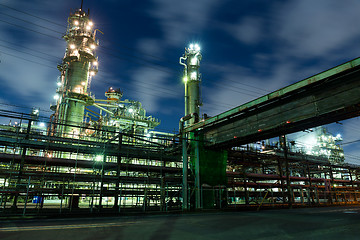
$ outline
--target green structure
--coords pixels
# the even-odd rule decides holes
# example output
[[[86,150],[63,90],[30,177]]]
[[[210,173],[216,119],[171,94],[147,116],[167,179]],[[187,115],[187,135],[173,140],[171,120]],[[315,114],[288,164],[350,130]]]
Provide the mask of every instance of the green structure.
[[[66,34],[63,38],[67,41],[67,46],[64,58],[62,64],[58,66],[61,76],[59,79],[57,92],[54,98],[57,102],[50,107],[55,111],[55,122],[59,123],[56,130],[60,135],[68,137],[78,137],[80,133],[80,126],[83,122],[85,106],[91,105],[94,101],[88,91],[90,85],[91,79],[97,72],[98,63],[94,51],[98,44],[93,28],[93,24],[89,18],[89,14],[80,9],[68,17],[68,25]]]
[[[198,167],[199,175],[199,179],[200,193],[201,197],[200,204],[203,208],[213,208],[221,203],[222,196],[224,193],[222,189],[227,183],[227,179],[226,172],[228,152],[224,150],[218,150],[206,149],[204,146],[204,142],[202,137],[198,137],[191,145],[191,164],[192,172],[196,173]],[[197,184],[196,174],[195,175],[195,181]],[[197,162],[197,157],[198,159],[198,165]]]

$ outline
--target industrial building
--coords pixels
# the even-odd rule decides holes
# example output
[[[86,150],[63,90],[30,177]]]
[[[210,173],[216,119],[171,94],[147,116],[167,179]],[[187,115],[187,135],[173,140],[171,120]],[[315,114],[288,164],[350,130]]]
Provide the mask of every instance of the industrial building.
[[[201,50],[199,45],[191,44],[180,59],[180,64],[184,67],[185,103],[184,117],[179,121],[179,134],[155,131],[161,121],[148,115],[139,101],[123,99],[124,92],[112,85],[106,90],[104,99],[95,98],[90,91],[91,80],[96,75],[99,65],[96,50],[100,44],[88,13],[80,9],[69,15],[67,31],[63,37],[67,44],[63,61],[58,67],[60,73],[57,90],[50,108],[54,111],[50,118],[42,118],[37,108],[30,113],[0,110],[0,117],[12,120],[9,125],[0,125],[0,214],[14,213],[19,214],[50,212],[58,213],[85,212],[162,211],[222,208],[230,209],[272,207],[312,206],[357,203],[360,197],[359,166],[344,164],[344,155],[340,144],[341,136],[334,136],[319,126],[329,120],[313,121],[306,122],[310,115],[305,119],[300,116],[282,122],[280,127],[263,118],[259,117],[263,108],[266,116],[270,115],[266,111],[275,111],[282,103],[281,97],[286,96],[287,101],[297,92],[309,86],[302,82],[288,90],[284,89],[211,118],[200,120],[200,84],[202,80],[200,72]],[[312,126],[312,141],[302,138],[288,141],[286,135],[293,132],[305,130]],[[342,66],[336,75],[359,66],[358,60],[349,67]],[[314,81],[310,84],[317,84],[326,77],[319,75]],[[345,118],[337,107],[338,118]],[[323,113],[318,108],[316,117]],[[267,122],[252,126],[259,121]],[[332,75],[325,75],[330,80]],[[347,113],[346,117],[354,116]]]

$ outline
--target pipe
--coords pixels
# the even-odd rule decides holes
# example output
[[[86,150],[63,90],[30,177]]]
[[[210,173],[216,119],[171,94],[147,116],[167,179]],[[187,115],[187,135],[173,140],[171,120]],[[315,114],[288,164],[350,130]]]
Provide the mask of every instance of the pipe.
[[[184,61],[188,58],[180,57],[179,62],[179,64],[185,66],[185,69],[187,69],[187,67],[186,63],[184,63],[180,60],[184,60]]]
[[[183,170],[183,197],[183,210],[188,210],[188,186],[187,180],[188,172],[188,160],[187,151],[186,134],[184,131],[184,123],[194,117],[196,122],[198,119],[198,115],[197,113],[193,113],[185,116],[180,119],[179,124],[179,132],[180,136],[182,139],[182,150]],[[198,179],[200,178],[195,177]]]
[[[93,106],[94,106],[112,115],[114,115],[114,113],[98,105],[94,103]]]
[[[200,189],[200,173],[199,175],[200,170],[199,161],[200,157],[199,144],[199,138],[200,137],[196,136],[195,143],[195,197],[196,209],[200,209],[201,208]]]

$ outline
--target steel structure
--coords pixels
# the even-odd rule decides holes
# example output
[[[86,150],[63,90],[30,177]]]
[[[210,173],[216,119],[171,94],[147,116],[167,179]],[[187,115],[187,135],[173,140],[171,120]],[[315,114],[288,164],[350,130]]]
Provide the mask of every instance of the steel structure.
[[[10,125],[0,125],[0,210],[2,214],[52,213],[87,212],[110,212],[117,213],[128,210],[139,211],[162,211],[207,208],[276,207],[311,206],[358,203],[360,196],[360,166],[344,164],[342,160],[332,160],[328,157],[311,155],[311,151],[300,153],[293,151],[284,134],[359,115],[360,98],[358,99],[360,59],[356,59],[211,118],[199,122],[200,90],[201,77],[199,70],[201,58],[200,46],[194,44],[187,48],[180,62],[184,67],[185,97],[185,116],[180,120],[179,135],[157,132],[152,129],[160,124],[159,120],[147,115],[140,102],[126,99],[122,101],[123,93],[118,89],[109,88],[105,95],[107,99],[97,99],[88,92],[91,78],[97,71],[97,58],[93,51],[98,45],[89,14],[80,9],[69,16],[67,33],[64,37],[68,44],[63,62],[59,67],[61,74],[55,103],[51,107],[56,113],[49,119],[41,117],[38,109],[33,109],[30,114],[0,109],[0,118],[12,119]],[[264,144],[262,149],[252,149],[250,142],[279,136],[279,143],[276,147]],[[328,141],[335,155],[341,153],[333,138],[326,137]]]
[[[185,131],[197,131],[204,135],[206,145],[219,148],[235,146],[247,143],[278,136],[354,117],[359,116],[360,99],[358,94],[360,86],[360,82],[358,80],[360,76],[360,57],[293,84],[218,115],[186,128]]]
[[[287,200],[290,206],[295,202],[296,197],[293,192],[295,185],[292,185],[292,177],[290,172],[305,178],[311,174],[298,169],[294,169],[289,158],[290,149],[285,134],[291,133],[333,122],[359,116],[360,99],[358,96],[360,71],[360,58],[358,58],[269,94],[216,116],[187,126],[183,130],[182,135],[196,136],[190,143],[195,163],[194,171],[200,175],[195,174],[195,181],[204,186],[224,186],[223,190],[219,189],[218,197],[222,196],[221,192],[226,188],[225,172],[226,156],[231,148],[257,141],[279,136],[279,141],[284,154],[283,158],[284,168],[280,162],[277,163],[277,171],[280,177],[282,190],[277,192],[287,192]],[[333,201],[332,193],[328,193],[332,187],[336,187],[327,183],[326,173],[322,173],[324,177],[320,173],[319,178],[325,181],[325,195],[331,195],[329,202]],[[212,192],[202,198],[202,202],[209,207],[215,205],[214,193]],[[327,159],[321,163],[317,160],[314,165],[322,169],[333,160]],[[269,185],[265,175],[263,175],[265,189],[280,185]],[[333,145],[332,149],[337,155],[342,152]],[[254,164],[251,168],[261,172],[265,172]],[[191,143],[195,140],[197,144],[200,139],[204,140],[201,146]],[[238,184],[246,188],[246,180]],[[339,165],[334,165],[343,169],[342,160],[340,160]],[[246,167],[241,167],[239,172],[246,172]],[[300,185],[300,187],[309,189],[310,185]],[[183,159],[188,157],[183,150]],[[270,160],[266,165],[274,165]],[[195,186],[195,193],[199,187]],[[357,191],[357,187],[350,190]],[[334,172],[330,170],[332,177]]]
[[[98,62],[94,51],[99,44],[96,38],[96,30],[93,30],[94,27],[92,22],[89,18],[89,14],[80,9],[69,15],[67,33],[62,37],[67,41],[67,46],[64,58],[62,64],[58,66],[61,76],[58,82],[58,87],[57,92],[54,98],[57,103],[50,107],[55,111],[54,120],[63,124],[56,132],[61,135],[76,136],[80,134],[78,126],[80,126],[83,122],[85,106],[92,105],[94,101],[90,95],[89,88],[91,82],[91,78],[98,72]]]
[[[199,71],[200,63],[202,57],[199,44],[190,44],[189,48],[185,48],[185,52],[183,56],[184,57],[180,57],[179,63],[184,66],[184,74],[183,79],[185,87],[185,97],[184,95],[185,103],[185,116],[195,113],[199,116],[200,115],[200,111],[199,107],[201,106],[200,91],[201,75]],[[195,118],[191,118],[186,124],[191,124],[195,123]]]
[[[0,207],[1,214],[70,213],[108,211],[116,213],[127,211],[166,211],[180,209],[182,205],[182,166],[180,156],[179,142],[171,138],[156,139],[132,134],[107,132],[103,130],[101,136],[112,134],[113,138],[101,137],[85,139],[52,136],[33,119],[31,114],[2,111],[0,115],[19,123],[16,125],[1,125],[0,130],[0,190],[1,194]],[[234,148],[228,153],[225,183],[220,185],[210,185],[202,182],[200,188],[200,196],[212,196],[212,202],[202,198],[199,203],[201,208],[229,208],[260,207],[310,206],[348,204],[359,201],[360,179],[359,167],[345,164],[331,164],[326,158],[291,152],[278,147],[267,147],[267,151],[253,150],[248,146]],[[196,208],[193,177],[189,173],[189,208]],[[27,122],[34,122],[29,129]]]
[[[1,154],[0,152],[1,206],[5,210],[9,207],[16,210],[19,205],[29,204],[34,197],[42,200],[36,204],[37,208],[48,207],[51,202],[50,206],[57,208],[59,212],[80,208],[88,208],[92,212],[96,209],[101,209],[106,204],[117,210],[131,208],[137,208],[144,211],[149,209],[179,208],[181,185],[181,164],[177,155],[172,152],[174,144],[172,137],[168,138],[152,136],[152,137],[102,130],[97,137],[65,138],[51,135],[46,129],[38,127],[38,123],[33,124],[31,115],[5,111],[7,116],[22,124],[15,126],[0,126],[0,136]],[[88,128],[79,127],[81,131],[90,130],[94,132],[94,128]],[[48,125],[52,123],[48,118]]]

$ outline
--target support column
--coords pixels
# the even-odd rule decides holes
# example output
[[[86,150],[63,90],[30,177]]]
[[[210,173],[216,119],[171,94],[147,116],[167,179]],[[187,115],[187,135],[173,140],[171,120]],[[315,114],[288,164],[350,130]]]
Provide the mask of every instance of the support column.
[[[353,181],[352,174],[350,168],[349,169],[349,175],[352,187],[352,188],[354,192],[354,201],[356,201],[355,196],[356,198],[356,195]],[[351,197],[351,194],[350,195]]]
[[[122,139],[122,135],[120,132],[118,138],[118,145],[117,160],[117,164],[116,181],[115,191],[114,200],[114,208],[119,208],[119,212],[120,211],[119,200],[119,195],[120,191],[119,186],[120,188],[120,184],[121,162],[121,155]]]
[[[282,146],[284,151],[284,155],[286,171],[286,178],[287,188],[288,204],[289,208],[292,208],[293,201],[293,197],[292,192],[290,178],[289,168],[289,164],[287,154],[288,149],[287,148],[286,137],[285,135],[281,135],[279,141],[280,139],[280,143]]]
[[[243,173],[244,175],[244,182],[245,198],[245,204],[248,205],[249,205],[249,195],[247,187],[247,178],[245,170]]]
[[[104,152],[102,165],[101,174],[101,178],[100,189],[99,204],[99,209],[103,208],[102,207],[103,189],[104,182],[103,180],[105,173],[105,171],[104,166],[106,162],[106,155],[104,150]]]
[[[13,209],[17,209],[17,203],[20,190],[21,186],[21,181],[23,173],[23,170],[25,162],[25,158],[27,149],[26,147],[23,147],[22,152],[20,165],[18,175],[16,186],[16,188],[17,194],[16,192],[14,196],[13,205],[10,207]],[[29,139],[31,127],[32,121],[30,118],[28,121],[27,132],[26,130],[25,140],[27,140]],[[21,123],[20,126],[21,128]]]
[[[281,187],[282,191],[283,202],[285,205],[286,201],[285,198],[284,183],[283,174],[282,163],[280,159],[278,159],[278,166],[280,178]]]
[[[312,186],[312,182],[310,172],[310,168],[308,162],[307,164],[307,172],[308,176],[309,188],[309,202],[314,203],[314,199],[312,189],[311,190]]]
[[[196,209],[200,209],[201,208],[200,189],[200,167],[199,160],[200,162],[199,144],[199,138],[197,135],[195,138],[195,200],[196,204],[195,207]]]
[[[182,151],[183,169],[183,185],[182,192],[183,200],[183,204],[182,206],[183,210],[188,210],[188,185],[187,181],[188,173],[188,162],[187,147],[186,134],[184,133],[182,133]]]

